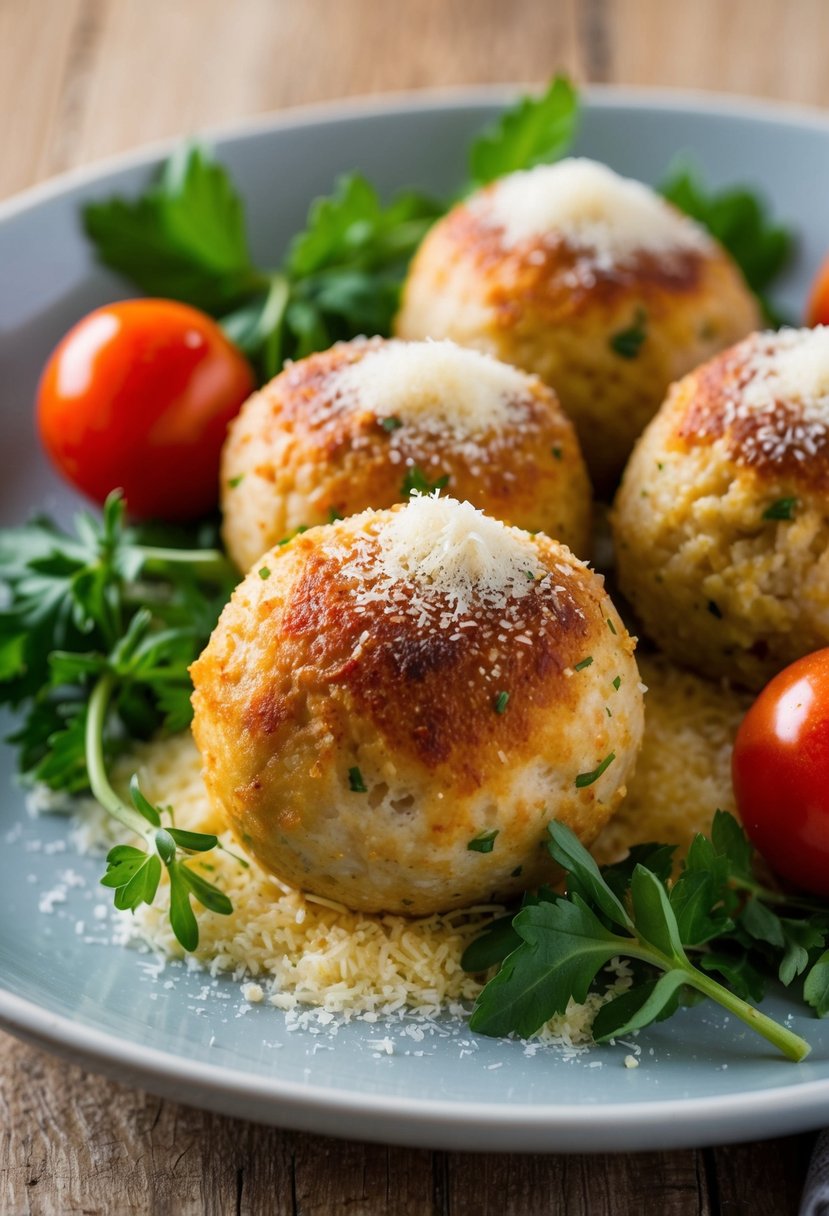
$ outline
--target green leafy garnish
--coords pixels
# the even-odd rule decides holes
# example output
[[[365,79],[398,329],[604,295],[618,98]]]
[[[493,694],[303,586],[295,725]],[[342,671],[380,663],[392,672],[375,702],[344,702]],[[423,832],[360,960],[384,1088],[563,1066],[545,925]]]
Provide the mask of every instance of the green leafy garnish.
[[[504,713],[507,707],[510,697],[509,691],[499,691],[496,695],[493,701],[493,707],[496,713],[500,715]]]
[[[789,521],[794,518],[796,509],[799,501],[796,497],[789,497],[776,500],[763,512],[762,519],[770,521]]]
[[[423,494],[430,494],[437,490],[443,489],[449,482],[449,475],[444,475],[431,482],[416,463],[407,469],[401,487],[401,494],[404,499],[408,499],[414,491]]]
[[[579,101],[577,91],[565,76],[557,76],[542,96],[524,98],[505,112],[493,125],[473,142],[469,156],[470,176],[475,187],[484,185],[508,173],[531,168],[539,164],[553,162],[567,154],[575,136],[579,113]]]
[[[368,790],[359,767],[354,766],[349,768],[348,772],[349,788],[352,792],[366,793]]]
[[[661,193],[679,209],[698,221],[722,244],[740,268],[748,286],[757,297],[768,323],[779,325],[783,321],[768,300],[767,290],[789,261],[794,248],[794,240],[791,230],[770,220],[765,204],[755,191],[740,187],[730,187],[716,192],[706,188],[698,174],[687,166],[678,166],[661,186]]]
[[[594,770],[582,773],[577,776],[575,780],[575,784],[577,788],[584,788],[590,786],[598,780],[616,758],[615,753],[611,752],[608,756],[606,756]]]
[[[553,821],[549,826],[551,856],[567,873],[568,894],[564,897],[545,892],[526,899],[517,914],[499,919],[465,951],[462,962],[467,970],[483,970],[500,963],[500,969],[479,994],[469,1025],[484,1035],[532,1034],[554,1015],[565,1012],[570,999],[583,1003],[591,991],[609,991],[611,980],[601,978],[613,959],[632,960],[635,979],[631,988],[606,1000],[593,1022],[593,1036],[599,1043],[629,1033],[670,1015],[694,996],[713,999],[796,1062],[811,1050],[804,1040],[748,1004],[745,996],[712,978],[712,971],[757,999],[759,978],[752,946],[746,949],[741,907],[747,893],[760,906],[779,896],[760,887],[751,875],[751,849],[735,820],[719,811],[710,838],[697,837],[677,881],[671,884],[671,848],[657,845],[639,845],[624,862],[602,871],[569,829]],[[805,972],[827,931],[800,919],[780,948],[787,973]],[[829,1009],[829,960],[822,954],[811,966],[806,981],[807,999],[825,1012]]]
[[[193,949],[198,937],[184,908],[183,885],[206,906],[208,895],[197,875],[193,880],[178,856],[215,848],[217,838],[164,827],[162,813],[148,802],[133,779],[129,804],[110,786],[106,765],[134,739],[186,729],[192,716],[188,668],[201,651],[237,578],[228,560],[214,548],[181,548],[181,535],[173,529],[142,532],[126,525],[123,499],[117,493],[109,496],[100,522],[83,513],[76,518],[74,535],[64,532],[46,518],[0,532],[0,583],[5,587],[6,603],[0,615],[0,702],[20,711],[23,721],[11,741],[18,745],[18,765],[25,778],[71,794],[90,790],[106,810],[144,842],[142,848],[125,844],[110,851],[104,883],[115,890],[115,907],[131,909],[154,900],[165,868],[176,896],[170,916],[175,934],[186,949]],[[230,911],[229,901],[219,893],[209,896],[215,911]]]
[[[264,380],[278,373],[285,358],[298,358],[360,333],[389,333],[408,259],[444,206],[412,190],[399,193],[388,205],[382,203],[374,187],[356,172],[339,178],[330,196],[312,202],[304,231],[293,240],[281,265],[273,270],[253,266],[245,230],[242,202],[227,171],[199,144],[187,144],[165,163],[155,183],[134,202],[116,199],[85,205],[83,223],[101,261],[150,295],[180,299],[221,318],[227,335],[249,356]]]
[[[495,841],[500,832],[497,828],[491,830],[482,832],[474,838],[468,841],[467,846],[467,850],[485,854],[491,853],[494,848]]]
[[[633,321],[629,327],[614,334],[610,339],[609,345],[614,352],[621,357],[630,360],[636,358],[647,336],[646,327],[647,316],[643,308],[638,308]]]
[[[593,656],[588,656],[574,666],[574,671],[578,672],[585,669],[593,664]]]

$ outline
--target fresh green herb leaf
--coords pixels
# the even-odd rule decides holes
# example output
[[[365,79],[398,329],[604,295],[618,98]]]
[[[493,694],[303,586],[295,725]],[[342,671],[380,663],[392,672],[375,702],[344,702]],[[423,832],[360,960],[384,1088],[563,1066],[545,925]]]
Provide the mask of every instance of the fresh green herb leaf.
[[[609,766],[615,759],[615,753],[608,754],[594,770],[587,772],[581,773],[576,777],[575,782],[576,788],[584,788],[589,786],[599,779]]]
[[[175,151],[164,166],[155,184],[134,203],[115,198],[107,202],[86,204],[83,211],[84,228],[103,264],[132,281],[147,295],[180,299],[217,316],[259,288],[264,280],[252,264],[245,235],[242,203],[226,170],[213,159],[211,152],[197,144],[185,144]]]
[[[618,691],[621,685],[621,677],[617,675],[613,680],[612,684],[615,690]]]
[[[495,841],[499,833],[498,829],[487,830],[480,833],[475,837],[468,841],[467,846],[467,850],[485,854],[491,853],[494,848]]]
[[[227,479],[227,484],[229,488],[237,488],[243,482],[244,478],[244,474],[240,474],[233,477]]]
[[[728,894],[736,904],[747,880],[737,875],[738,892],[729,888],[731,858],[739,871],[745,863],[743,840],[721,812],[717,821],[717,844],[700,836],[679,881],[670,888],[671,850],[659,845],[640,846],[638,856],[603,872],[569,829],[555,822],[549,826],[551,855],[568,873],[568,896],[525,906],[509,925],[507,917],[495,923],[478,953],[475,942],[465,955],[472,963],[492,965],[502,959],[501,969],[479,994],[470,1025],[480,1033],[530,1035],[571,1000],[583,1002],[589,991],[611,987],[599,975],[614,957],[631,959],[636,979],[634,988],[605,1002],[595,1020],[592,1032],[598,1041],[636,1030],[672,1014],[683,1003],[710,997],[775,1045],[793,1061],[805,1058],[809,1044],[747,1003],[744,995],[759,996],[763,981],[744,945],[751,937],[728,917]],[[803,972],[824,938],[825,927],[794,920],[786,937],[786,918],[782,918],[782,975],[785,980]],[[829,1010],[829,953],[816,960],[806,978],[807,998],[822,1012]],[[714,948],[702,945],[716,923],[722,931]],[[733,992],[710,977],[715,971],[739,989]],[[700,950],[698,967],[688,955]],[[713,861],[713,870],[707,874],[703,866]]]
[[[795,497],[789,497],[777,500],[771,504],[765,510],[762,515],[762,520],[775,521],[790,521],[795,517],[795,513],[799,500]]]
[[[510,696],[509,692],[501,691],[496,694],[493,703],[493,707],[496,713],[500,715],[504,713],[508,704]]]
[[[269,567],[263,565],[258,572],[259,576],[263,581],[268,579],[271,575],[271,571]]]
[[[360,768],[356,766],[352,766],[348,771],[349,789],[353,792],[365,793],[368,792],[368,788],[365,784]]]
[[[661,186],[661,193],[679,209],[698,221],[723,245],[738,265],[749,287],[757,296],[768,320],[774,324],[780,324],[781,320],[766,298],[766,291],[790,260],[794,247],[794,240],[790,229],[771,221],[766,205],[755,191],[737,187],[714,191],[706,187],[697,173],[687,166],[679,165]]]
[[[630,326],[612,335],[609,341],[610,348],[620,357],[629,360],[635,359],[647,337],[646,324],[647,316],[644,309],[638,308]]]
[[[430,494],[437,490],[443,489],[449,483],[449,475],[443,475],[432,483],[417,465],[413,465],[407,469],[401,488],[401,494],[404,499],[408,499],[414,491],[423,494]]]
[[[470,175],[475,186],[484,185],[505,174],[558,160],[568,152],[575,136],[578,119],[578,95],[569,81],[564,76],[557,76],[541,97],[526,97],[502,115],[494,125],[475,140],[470,151]]]
[[[575,665],[574,671],[578,672],[585,669],[591,665],[594,661],[592,656],[588,656]]]

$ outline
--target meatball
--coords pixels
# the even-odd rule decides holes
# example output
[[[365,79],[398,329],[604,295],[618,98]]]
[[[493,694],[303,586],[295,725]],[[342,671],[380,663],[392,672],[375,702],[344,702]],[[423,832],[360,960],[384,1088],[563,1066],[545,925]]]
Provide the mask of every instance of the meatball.
[[[202,656],[193,664],[195,731],[209,794],[253,857],[287,883],[363,911],[422,914],[514,895],[553,873],[544,829],[557,818],[590,843],[623,798],[643,730],[642,694],[631,640],[598,577],[557,542],[510,528],[465,503],[430,495],[382,512],[370,511],[303,534],[267,553],[236,590]]]
[[[408,497],[411,488],[426,490],[436,485],[519,527],[545,531],[587,557],[591,508],[591,487],[575,433],[552,392],[536,378],[450,342],[406,343],[377,339],[347,342],[290,366],[249,400],[232,426],[224,451],[221,482],[225,542],[231,556],[244,571],[269,547],[300,529],[371,508],[386,508]]]
[[[757,306],[734,262],[710,236],[643,184],[625,179],[589,160],[573,159],[504,177],[455,207],[426,237],[411,267],[395,329],[401,338],[448,337],[535,373],[556,390],[567,413],[575,423],[597,493],[606,494],[615,484],[635,441],[659,406],[669,383],[759,326]]]
[[[651,637],[674,659],[711,677],[724,677],[755,690],[788,663],[811,650],[829,645],[829,328],[756,334],[708,363],[678,383],[638,443],[624,476],[613,515],[619,582]]]

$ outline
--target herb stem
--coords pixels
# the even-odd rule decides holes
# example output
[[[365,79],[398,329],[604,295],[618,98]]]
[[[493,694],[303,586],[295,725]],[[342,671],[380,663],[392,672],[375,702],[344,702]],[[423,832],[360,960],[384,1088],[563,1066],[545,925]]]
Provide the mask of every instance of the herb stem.
[[[103,747],[103,735],[107,711],[116,683],[116,676],[111,672],[106,672],[97,682],[91,695],[88,707],[85,732],[85,757],[92,794],[102,807],[129,830],[149,841],[150,835],[147,830],[147,822],[141,815],[123,802],[111,785],[107,775]]]
[[[694,969],[687,972],[687,984],[722,1005],[757,1033],[764,1037],[782,1052],[786,1057],[795,1062],[800,1062],[808,1055],[811,1049],[807,1042],[742,999],[708,975]]]
[[[143,557],[143,567],[151,573],[154,567],[182,564],[194,567],[200,577],[211,577],[222,578],[228,576],[236,576],[236,571],[228,559],[219,549],[182,549],[148,546],[141,546],[140,551]]]

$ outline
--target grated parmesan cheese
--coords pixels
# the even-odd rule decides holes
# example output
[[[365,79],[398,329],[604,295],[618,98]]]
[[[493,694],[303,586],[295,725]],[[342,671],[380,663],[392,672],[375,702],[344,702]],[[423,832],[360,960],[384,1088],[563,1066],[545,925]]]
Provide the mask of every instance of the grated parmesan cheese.
[[[813,329],[787,329],[753,335],[735,350],[738,376],[725,397],[723,424],[727,428],[750,418],[754,425],[741,439],[742,455],[749,460],[761,458],[779,462],[789,453],[802,462],[814,456],[829,443],[829,327],[819,326]],[[699,433],[706,433],[704,422]]]
[[[491,189],[476,195],[466,206],[486,222],[501,229],[501,242],[508,247],[552,235],[562,237],[575,247],[591,250],[597,267],[610,269],[639,252],[667,254],[678,251],[711,252],[715,244],[700,226],[677,211],[644,184],[618,175],[605,166],[587,159],[570,158],[553,165],[544,165],[505,176]]]
[[[532,381],[526,374],[485,354],[461,347],[450,341],[406,342],[391,340],[369,349],[358,361],[344,365],[331,377],[336,406],[368,410],[381,420],[392,418],[405,422],[429,422],[454,435],[478,435],[507,426],[515,412],[514,405],[527,399]]]
[[[375,551],[359,548],[356,558],[343,569],[364,584],[355,596],[357,604],[388,597],[400,583],[410,585],[446,601],[453,619],[470,611],[474,604],[485,605],[488,610],[504,609],[508,603],[522,599],[546,576],[546,570],[539,562],[533,542],[522,532],[484,514],[469,503],[415,492],[409,502],[375,533]],[[415,596],[407,607],[410,612],[428,615],[432,606]]]

